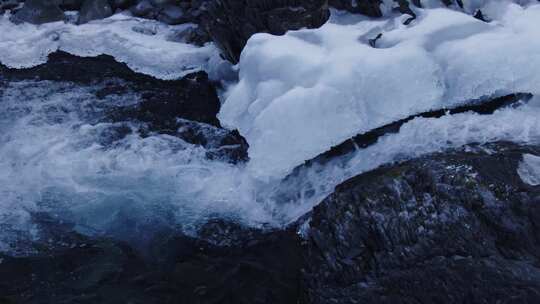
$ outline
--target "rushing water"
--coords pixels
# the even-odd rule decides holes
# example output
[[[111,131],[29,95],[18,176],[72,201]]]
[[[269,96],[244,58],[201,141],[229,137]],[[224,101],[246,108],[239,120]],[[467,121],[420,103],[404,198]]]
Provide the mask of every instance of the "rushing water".
[[[22,240],[40,240],[40,233],[32,223],[32,214],[45,212],[61,220],[74,223],[77,230],[91,234],[108,234],[119,238],[132,239],[163,227],[191,232],[206,219],[216,217],[228,217],[250,225],[268,225],[277,226],[289,223],[309,210],[333,190],[334,186],[348,178],[386,163],[473,142],[487,142],[497,140],[536,142],[540,136],[540,110],[537,98],[516,109],[510,108],[501,110],[492,115],[462,114],[433,119],[416,119],[404,125],[400,133],[383,137],[374,145],[346,156],[346,159],[304,169],[300,174],[283,181],[260,181],[251,176],[245,165],[234,165],[223,161],[206,159],[204,148],[187,143],[179,138],[167,135],[156,135],[143,138],[135,131],[140,127],[137,123],[107,122],[106,115],[118,107],[138,103],[141,97],[130,91],[100,99],[95,95],[105,84],[83,85],[66,82],[36,81],[5,82],[0,92],[0,251],[15,251]]]

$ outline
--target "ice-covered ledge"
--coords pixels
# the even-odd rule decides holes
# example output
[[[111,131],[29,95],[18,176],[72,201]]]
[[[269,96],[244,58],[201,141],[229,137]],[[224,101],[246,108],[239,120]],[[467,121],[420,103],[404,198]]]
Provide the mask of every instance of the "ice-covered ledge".
[[[384,19],[359,18],[355,23],[350,17],[342,23],[337,17],[319,29],[294,31],[278,37],[265,34],[257,34],[250,39],[242,54],[239,66],[240,82],[231,89],[218,117],[229,128],[238,128],[249,143],[250,169],[259,178],[279,178],[290,172],[294,167],[351,137],[419,112],[456,106],[487,97],[516,92],[540,93],[540,31],[537,24],[540,19],[540,4],[519,5],[503,1],[485,1],[481,9],[491,23],[483,22],[464,12],[448,8],[416,9],[418,19],[407,26],[402,24],[404,16],[390,16]],[[372,47],[369,42],[380,33],[384,34]]]
[[[209,73],[212,78],[220,78],[220,69],[229,64],[219,57],[219,49],[212,43],[208,43],[201,47],[169,39],[174,35],[196,24],[166,25],[157,21],[137,18],[125,13],[116,14],[108,18],[81,25],[76,25],[64,22],[58,22],[36,25],[25,23],[16,25],[9,20],[9,14],[0,15],[0,63],[12,68],[29,68],[46,62],[49,54],[59,50],[75,55],[85,57],[103,54],[113,56],[117,61],[125,63],[134,71],[150,75],[162,79],[176,79],[196,71],[203,70]]]

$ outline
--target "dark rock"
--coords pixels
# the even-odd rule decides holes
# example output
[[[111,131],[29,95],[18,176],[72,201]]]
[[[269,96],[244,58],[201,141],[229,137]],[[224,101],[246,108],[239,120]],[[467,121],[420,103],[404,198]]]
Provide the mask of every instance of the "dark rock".
[[[484,22],[488,22],[490,21],[486,18],[481,10],[477,10],[474,14],[473,17]]]
[[[216,116],[219,111],[220,105],[216,90],[205,72],[196,72],[176,81],[166,82],[160,86],[163,90],[156,90],[149,87],[144,91],[139,87],[143,100],[135,109],[128,108],[123,113],[120,109],[115,115],[119,115],[121,120],[125,119],[124,114],[132,115],[138,120],[150,123],[152,126],[152,130],[163,132],[176,132],[177,127],[176,118],[182,118],[207,123],[216,126],[220,126]],[[162,81],[153,81],[155,83]]]
[[[274,0],[251,1],[245,0],[224,0],[210,2],[201,4],[204,12],[201,23],[212,38],[220,47],[228,60],[234,63],[238,62],[240,54],[248,39],[254,34],[260,32],[282,35],[288,30],[299,29],[304,27],[311,28],[319,27],[327,21],[329,14],[326,0],[312,0],[308,1],[288,0],[284,1]]]
[[[383,34],[381,33],[379,33],[376,37],[368,40],[369,45],[374,48],[376,48],[376,44],[377,40],[380,40],[378,39],[382,38]]]
[[[400,13],[409,15],[411,17],[407,19],[403,22],[404,25],[408,25],[418,17],[416,15],[409,6],[409,4],[408,0],[394,0],[398,5],[397,9]]]
[[[511,302],[534,303],[540,301],[540,243],[537,234],[540,217],[538,202],[540,187],[528,185],[521,180],[517,170],[524,153],[540,154],[540,146],[520,146],[508,143],[496,143],[484,146],[473,146],[423,157],[397,165],[389,165],[353,178],[336,187],[336,191],[313,210],[308,236],[305,277],[307,303],[507,303]]]
[[[357,13],[373,17],[382,17],[382,12],[380,6],[383,2],[380,0],[329,0],[328,2],[330,6],[334,7],[341,10],[346,10],[353,13]]]
[[[189,22],[190,19],[188,17],[185,13],[183,9],[178,6],[172,5],[167,5],[162,8],[161,9],[156,19],[167,24],[174,25]]]
[[[34,79],[60,81],[67,80],[86,84],[99,83],[111,78],[116,78],[124,80],[127,86],[140,94],[142,98],[142,106],[141,111],[148,114],[148,121],[155,119],[158,125],[160,119],[167,120],[176,117],[207,123],[216,126],[220,126],[216,116],[220,106],[216,91],[205,72],[197,72],[178,80],[160,80],[150,76],[134,72],[123,63],[116,62],[113,57],[105,55],[94,57],[78,57],[61,51],[50,54],[46,64],[27,69],[10,69],[0,64],[0,73],[8,79]],[[166,129],[166,122],[158,127]]]
[[[16,23],[26,22],[34,24],[41,24],[51,22],[60,21],[64,20],[64,14],[63,12],[54,1],[40,0],[27,0],[22,8],[15,13],[11,18],[12,21]]]
[[[4,12],[2,11],[7,10],[13,9],[19,6],[19,1],[15,0],[0,0],[0,12]]]
[[[71,11],[80,10],[83,4],[84,0],[62,0],[60,1],[59,2],[59,7],[63,10],[67,10]]]
[[[154,240],[152,254],[144,258],[126,245],[109,239],[84,237],[50,221],[40,228],[48,227],[56,235],[70,235],[57,245],[29,256],[15,257],[0,255],[0,299],[17,303],[206,303],[298,303],[301,257],[299,240],[293,231],[244,231],[238,235],[244,242],[240,246],[231,241],[230,246],[214,245],[202,239],[190,237],[180,234],[163,235]],[[223,227],[236,224],[222,222]],[[229,234],[220,233],[224,238]],[[209,233],[213,228],[208,226]]]
[[[202,46],[207,43],[211,41],[211,39],[206,31],[205,31],[199,27],[189,27],[181,31],[176,32],[173,34],[167,37],[168,40],[178,42],[193,44],[198,46]]]
[[[151,2],[147,0],[142,0],[144,1],[139,1],[136,5],[132,6],[130,10],[133,15],[138,17],[142,17],[153,18],[158,15],[157,14],[157,9]]]
[[[27,79],[33,79],[59,81],[70,81],[83,84],[107,84],[105,88],[96,92],[97,98],[105,98],[109,95],[120,94],[127,91],[135,92],[140,98],[140,102],[132,106],[120,107],[113,108],[107,116],[107,122],[132,122],[140,125],[139,129],[140,135],[147,136],[157,133],[167,134],[179,137],[189,143],[202,146],[207,149],[207,157],[211,159],[219,159],[235,163],[247,160],[247,141],[236,131],[222,129],[216,116],[220,108],[220,104],[214,84],[209,80],[207,74],[203,72],[196,72],[178,80],[165,81],[134,72],[124,64],[116,62],[112,57],[104,55],[93,57],[78,57],[60,51],[49,55],[48,63],[28,69],[10,69],[0,64],[0,75],[7,80],[12,81]],[[124,128],[122,132],[112,134],[111,138],[118,140],[122,138],[121,134],[129,134],[130,130]]]
[[[126,9],[133,5],[135,2],[135,0],[110,0],[109,2],[113,10],[122,9]]]
[[[107,0],[85,0],[82,6],[80,11],[78,23],[81,24],[89,22],[93,20],[97,20],[107,18],[113,14],[112,8]]]
[[[176,4],[174,3],[177,1],[173,0],[150,0],[153,5],[159,7],[170,5]]]

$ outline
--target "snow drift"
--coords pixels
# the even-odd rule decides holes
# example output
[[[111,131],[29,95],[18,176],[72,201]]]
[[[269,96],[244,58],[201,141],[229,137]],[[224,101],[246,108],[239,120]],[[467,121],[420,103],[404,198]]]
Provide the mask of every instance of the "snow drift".
[[[540,31],[537,24],[540,19],[540,4],[523,7],[513,3],[493,1],[481,7],[484,13],[493,22],[487,23],[479,20],[466,13],[445,8],[417,9],[418,19],[407,26],[402,24],[404,16],[395,16],[380,20],[334,16],[331,21],[319,29],[294,31],[282,36],[258,34],[251,38],[243,52],[239,66],[240,82],[231,88],[219,116],[223,123],[232,128],[238,128],[250,144],[250,170],[259,178],[279,178],[287,174],[296,166],[352,136],[422,111],[458,106],[474,100],[515,92],[540,93]],[[382,36],[373,47],[369,44],[380,32]]]

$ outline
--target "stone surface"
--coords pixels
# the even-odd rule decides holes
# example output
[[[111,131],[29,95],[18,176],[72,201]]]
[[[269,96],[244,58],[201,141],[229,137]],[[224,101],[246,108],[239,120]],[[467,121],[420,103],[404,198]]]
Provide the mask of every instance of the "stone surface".
[[[208,303],[288,303],[295,304],[299,296],[299,268],[301,257],[299,244],[294,231],[252,232],[241,228],[242,245],[223,246],[210,243],[200,238],[194,238],[179,234],[167,234],[154,240],[153,249],[145,258],[124,244],[103,238],[88,238],[71,231],[69,227],[47,219],[37,223],[47,228],[41,237],[49,237],[48,246],[40,246],[31,256],[18,257],[0,256],[0,303]],[[229,226],[234,228],[237,224],[223,222],[220,227]],[[227,232],[219,230],[220,237],[228,238]],[[212,234],[213,227],[206,227],[207,233]]]
[[[27,0],[22,8],[15,13],[11,18],[12,21],[16,23],[26,22],[34,24],[40,24],[64,20],[64,14],[63,12],[54,1],[40,0]]]
[[[362,14],[373,17],[382,17],[382,12],[380,8],[382,1],[378,0],[329,0],[329,5],[338,9],[350,11],[350,12]]]
[[[146,75],[135,73],[124,64],[116,62],[112,57],[104,55],[84,58],[75,56],[62,52],[57,52],[50,55],[47,63],[30,69],[14,70],[0,65],[0,74],[7,80],[33,79],[59,81],[66,80],[83,84],[102,83],[107,83],[107,88],[96,92],[98,98],[104,98],[109,95],[120,94],[127,91],[136,92],[140,97],[141,101],[134,106],[115,108],[108,116],[108,121],[119,122],[134,122],[143,124],[139,130],[143,136],[159,133],[177,136],[190,143],[203,146],[207,149],[207,157],[211,159],[221,159],[235,163],[248,160],[247,151],[248,145],[244,138],[236,131],[222,129],[216,116],[219,111],[220,105],[215,86],[204,72],[198,72],[188,75],[181,79],[172,81],[160,80]],[[130,133],[121,132],[113,138],[117,140]]]
[[[190,19],[184,11],[183,9],[178,6],[172,5],[167,5],[163,7],[162,7],[156,19],[167,24],[173,25],[185,23],[190,21]]]
[[[97,20],[106,18],[112,15],[113,11],[108,1],[106,0],[85,0],[82,5],[80,11],[78,23],[81,24],[89,22],[93,20]]]
[[[81,10],[80,9],[84,1],[85,0],[60,0],[59,3],[59,7],[64,10],[69,11]]]
[[[524,147],[508,143],[499,143],[480,147],[470,146],[464,149],[431,155],[396,165],[389,165],[356,177],[338,186],[335,192],[312,211],[306,260],[306,303],[534,303],[540,300],[540,243],[537,237],[540,218],[539,187],[533,187],[523,182],[516,171],[524,153],[540,155],[540,147]]]
[[[136,16],[139,17],[151,18],[155,18],[157,14],[156,11],[156,7],[148,0],[142,0],[144,1],[140,1],[135,5],[130,8],[131,13]]]
[[[223,0],[205,3],[205,8],[201,23],[213,39],[221,48],[226,58],[232,62],[238,62],[240,54],[248,39],[255,33],[262,32],[281,35],[287,31],[305,27],[310,28],[317,28],[326,22],[329,16],[328,6],[326,0],[305,1],[291,0],[284,1],[270,0],[251,1],[243,0]]]

